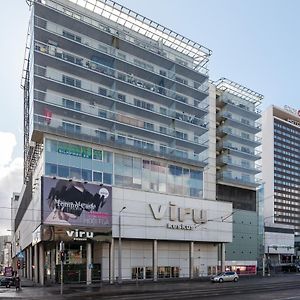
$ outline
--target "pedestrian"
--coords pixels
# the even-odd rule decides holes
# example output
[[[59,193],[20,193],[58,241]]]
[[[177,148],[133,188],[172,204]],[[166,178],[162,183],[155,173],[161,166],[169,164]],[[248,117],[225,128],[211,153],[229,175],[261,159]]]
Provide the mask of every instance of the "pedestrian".
[[[15,279],[15,286],[17,292],[18,290],[19,292],[20,288],[21,281],[19,276],[18,275]]]

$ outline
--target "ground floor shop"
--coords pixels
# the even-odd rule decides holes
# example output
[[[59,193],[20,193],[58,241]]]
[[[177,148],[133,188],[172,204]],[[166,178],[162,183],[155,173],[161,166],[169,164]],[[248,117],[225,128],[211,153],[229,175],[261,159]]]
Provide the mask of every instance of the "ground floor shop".
[[[111,283],[122,280],[158,280],[168,278],[193,278],[203,276],[208,276],[216,273],[222,269],[222,248],[224,252],[224,244],[203,243],[195,242],[166,241],[150,240],[136,240],[122,239],[121,248],[121,254],[119,251],[119,239],[111,239],[109,242],[89,240],[90,241],[65,241],[64,245],[65,249],[65,260],[61,269],[60,251],[59,246],[60,242],[42,242],[30,246],[23,250],[24,258],[24,268],[20,270],[26,278],[32,279],[36,283],[44,284],[59,283],[62,269],[63,269],[63,281],[66,283],[85,283],[89,284],[93,282],[105,281]]]

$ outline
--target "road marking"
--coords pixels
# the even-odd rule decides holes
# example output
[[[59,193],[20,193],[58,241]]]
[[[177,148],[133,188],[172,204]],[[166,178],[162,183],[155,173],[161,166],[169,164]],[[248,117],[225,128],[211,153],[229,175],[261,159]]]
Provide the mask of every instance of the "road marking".
[[[272,300],[284,300],[295,299],[299,299],[299,296],[294,296],[292,297],[278,298]]]

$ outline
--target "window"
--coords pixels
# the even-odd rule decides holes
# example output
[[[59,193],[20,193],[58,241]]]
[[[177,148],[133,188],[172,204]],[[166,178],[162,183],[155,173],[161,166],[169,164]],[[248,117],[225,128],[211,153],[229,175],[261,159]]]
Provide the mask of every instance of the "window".
[[[107,90],[103,88],[99,87],[98,92],[100,95],[107,96]]]
[[[63,30],[63,36],[69,39],[71,39],[77,42],[80,42],[81,44],[81,37],[74,34],[70,32]]]
[[[165,127],[160,126],[160,133],[167,134],[167,128]]]
[[[71,77],[64,75],[62,77],[62,82],[65,84],[81,88],[81,81],[72,77]]]
[[[176,131],[176,137],[182,139],[187,140],[188,138],[188,137],[187,133],[179,132],[181,131]]]
[[[102,161],[103,159],[103,151],[101,150],[93,149],[93,158],[94,160],[98,160]]]
[[[111,185],[112,183],[112,174],[107,173],[103,173],[103,183]]]
[[[134,99],[134,105],[145,109],[153,111],[154,109],[154,105],[151,103],[137,99]]]
[[[126,100],[126,96],[122,94],[118,93],[117,97],[118,99],[119,100],[125,102]]]
[[[146,122],[144,122],[144,127],[145,129],[153,131],[154,129],[154,124]]]
[[[79,124],[67,122],[63,121],[62,124],[63,129],[68,132],[79,133],[81,132],[81,125]]]
[[[62,101],[63,106],[67,108],[76,110],[80,111],[81,109],[81,104],[82,103],[71,100],[63,98]]]
[[[167,109],[163,107],[160,107],[160,113],[164,115],[167,115]]]
[[[103,181],[103,176],[102,172],[93,171],[93,181],[100,182],[102,183]]]
[[[104,110],[99,109],[98,112],[98,116],[102,117],[103,118],[107,118],[107,112]]]

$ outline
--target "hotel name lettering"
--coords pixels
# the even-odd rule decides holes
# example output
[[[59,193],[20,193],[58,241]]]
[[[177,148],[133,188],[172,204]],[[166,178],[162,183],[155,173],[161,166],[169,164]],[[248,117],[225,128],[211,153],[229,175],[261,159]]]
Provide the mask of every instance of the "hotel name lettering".
[[[171,202],[170,201],[169,206],[165,205],[155,204],[149,204],[153,215],[154,219],[161,220],[166,214],[168,209],[169,213],[169,221],[176,221],[182,222],[178,224],[171,223],[167,223],[167,228],[171,229],[190,230],[194,229],[198,225],[202,224],[207,223],[207,212],[206,210],[191,208],[182,208]],[[190,219],[195,223],[191,225],[181,224],[188,219]]]

